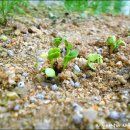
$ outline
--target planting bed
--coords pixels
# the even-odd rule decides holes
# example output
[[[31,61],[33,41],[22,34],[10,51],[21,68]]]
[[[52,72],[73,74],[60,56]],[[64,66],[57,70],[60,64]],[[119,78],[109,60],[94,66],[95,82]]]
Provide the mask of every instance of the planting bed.
[[[130,50],[130,38],[128,35],[128,28],[130,25],[130,18],[123,16],[87,16],[83,19],[77,14],[69,14],[69,15],[61,17],[55,20],[49,18],[42,15],[41,18],[33,17],[17,17],[12,20],[11,19],[6,27],[1,27],[0,30],[1,35],[5,35],[8,39],[5,41],[0,41],[2,47],[0,50],[0,128],[10,128],[39,129],[43,128],[48,129],[68,129],[107,128],[124,127],[130,129]],[[49,61],[45,58],[40,57],[42,53],[47,53],[52,46],[53,38],[59,36],[64,37],[65,35],[67,40],[73,44],[74,48],[79,51],[79,55],[69,63],[65,70],[58,73],[57,77],[58,81],[56,81],[52,78],[46,78],[45,74],[41,73],[40,69],[43,67],[50,67]],[[118,51],[109,56],[109,51],[106,42],[107,36],[114,35],[125,41],[127,45],[119,47]],[[96,71],[93,71],[86,66],[86,61],[88,54],[97,52],[103,56],[103,63],[97,66]],[[59,67],[63,60],[59,58],[57,62],[58,62]]]

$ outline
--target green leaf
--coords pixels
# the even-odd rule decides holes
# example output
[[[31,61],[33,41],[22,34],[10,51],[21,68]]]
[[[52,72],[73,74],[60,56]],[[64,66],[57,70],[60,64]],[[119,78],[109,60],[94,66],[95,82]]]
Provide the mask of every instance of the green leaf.
[[[116,44],[116,48],[117,48],[122,45],[125,45],[125,42],[122,40],[118,39],[116,43],[118,44]]]
[[[55,77],[56,75],[54,69],[50,68],[46,68],[45,71],[45,75],[46,73],[47,77]]]
[[[109,47],[110,45],[113,51],[116,47],[116,37],[115,36],[112,36],[108,37],[106,42]]]
[[[94,67],[95,63],[88,63],[88,65],[92,70],[96,70],[95,65]]]
[[[97,69],[94,67],[95,63],[102,64],[103,62],[103,58],[100,54],[94,53],[93,54],[89,54],[88,57],[87,65],[93,70]]]
[[[48,53],[48,59],[51,60],[58,58],[60,55],[60,48],[51,48]]]
[[[62,41],[62,37],[58,37],[54,39],[53,42],[54,46],[58,47],[61,43]]]
[[[79,53],[78,52],[77,50],[73,50],[69,52],[64,58],[63,64],[64,68],[63,66],[64,69],[67,65],[68,63],[69,62],[73,59],[77,57]]]
[[[65,43],[65,47],[67,51],[68,54],[70,50],[71,51],[73,49],[73,45],[66,40],[64,40]]]

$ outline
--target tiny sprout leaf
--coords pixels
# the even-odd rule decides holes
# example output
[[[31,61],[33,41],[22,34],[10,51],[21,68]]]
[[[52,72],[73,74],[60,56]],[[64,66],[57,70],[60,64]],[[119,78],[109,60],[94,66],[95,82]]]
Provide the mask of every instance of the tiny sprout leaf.
[[[116,44],[116,37],[114,36],[110,36],[109,38],[108,36],[106,43],[107,41],[107,45],[112,45]]]
[[[54,39],[53,42],[54,46],[58,47],[61,43],[62,41],[62,37],[58,37]]]
[[[46,58],[47,56],[47,54],[43,52],[40,54],[41,59],[42,58]]]
[[[71,51],[73,49],[73,45],[66,40],[64,41],[65,43],[65,47],[67,51],[68,54],[70,50]]]
[[[73,50],[69,52],[64,58],[63,64],[64,68],[63,66],[64,69],[67,65],[68,63],[69,62],[73,59],[77,57],[79,53],[78,52],[77,50]]]
[[[58,58],[60,55],[60,48],[51,48],[48,53],[48,59],[51,60]]]
[[[102,64],[103,62],[103,58],[100,54],[94,53],[93,54],[89,54],[88,57],[87,65],[93,70],[97,69],[94,67],[95,63]]]
[[[125,42],[119,39],[118,41],[117,39],[117,43],[116,48],[117,48],[122,45],[125,45]]]
[[[45,75],[46,73],[47,77],[55,77],[56,75],[54,69],[50,68],[46,68],[45,71]]]
[[[94,67],[95,63],[88,63],[88,65],[92,70],[96,70],[95,65]]]

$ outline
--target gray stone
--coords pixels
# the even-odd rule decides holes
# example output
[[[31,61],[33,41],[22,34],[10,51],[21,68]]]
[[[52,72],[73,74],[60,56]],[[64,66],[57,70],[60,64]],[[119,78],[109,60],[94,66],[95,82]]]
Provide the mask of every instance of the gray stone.
[[[79,88],[80,87],[80,83],[78,82],[76,82],[74,86],[77,88]]]
[[[15,111],[18,111],[21,107],[21,105],[17,104],[14,108]]]
[[[33,96],[32,96],[28,99],[32,102],[30,103],[35,103],[37,101],[35,97]]]
[[[70,80],[71,87],[72,85],[74,87],[75,84],[73,80]]]
[[[53,91],[57,91],[59,89],[57,85],[55,84],[51,86],[51,88]]]
[[[43,100],[44,98],[44,94],[40,93],[39,92],[36,96],[37,99],[39,99]]]
[[[112,111],[111,113],[110,111],[109,118],[116,120],[119,120],[120,118],[120,113],[116,111]]]
[[[21,81],[18,83],[18,87],[23,88],[25,87],[25,85],[23,81]]]
[[[12,50],[8,50],[7,52],[8,56],[13,57],[14,55],[14,51]]]
[[[73,115],[73,120],[75,124],[80,124],[82,122],[82,118],[83,118],[82,114],[78,113],[77,113]]]

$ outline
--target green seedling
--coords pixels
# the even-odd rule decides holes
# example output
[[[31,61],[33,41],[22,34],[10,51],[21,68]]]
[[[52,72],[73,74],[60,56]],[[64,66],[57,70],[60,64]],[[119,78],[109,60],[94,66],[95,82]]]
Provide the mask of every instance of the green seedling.
[[[113,51],[114,52],[120,47],[118,46],[125,45],[125,42],[119,39],[115,39],[117,38],[115,36],[112,36],[108,37],[106,42],[110,49],[110,55]]]
[[[65,43],[65,47],[67,51],[67,54],[73,49],[73,45],[70,43],[65,39],[64,41]]]
[[[5,42],[6,41],[9,39],[4,35],[2,35],[1,37],[0,35],[0,40]]]
[[[46,76],[48,77],[55,78],[56,76],[55,70],[51,68],[46,68],[45,71]]]
[[[63,64],[63,70],[64,70],[69,62],[73,59],[77,57],[79,53],[78,52],[77,50],[73,50],[71,51],[64,57]]]
[[[62,37],[58,37],[53,40],[53,44],[56,48],[57,47],[62,43]]]
[[[88,57],[87,64],[92,70],[96,70],[95,65],[95,63],[102,64],[103,62],[103,58],[100,54],[94,53],[93,54],[89,54]]]
[[[48,53],[48,57],[47,57],[51,62],[52,68],[53,66],[55,58],[56,60],[59,56],[60,58],[60,48],[51,48]]]

